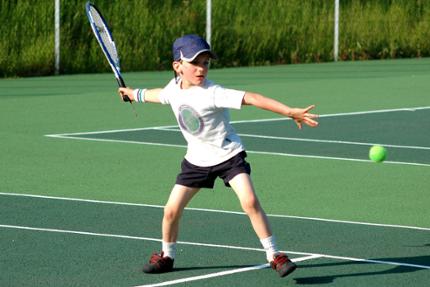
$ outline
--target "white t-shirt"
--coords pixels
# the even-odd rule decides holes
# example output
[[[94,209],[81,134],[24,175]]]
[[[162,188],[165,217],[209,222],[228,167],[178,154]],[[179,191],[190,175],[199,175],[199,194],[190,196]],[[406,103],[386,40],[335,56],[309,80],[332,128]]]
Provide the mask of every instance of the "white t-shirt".
[[[192,164],[204,167],[213,166],[228,160],[245,149],[240,139],[229,122],[230,119],[229,108],[240,109],[245,92],[231,89],[227,89],[208,80],[205,81],[203,86],[196,86],[186,89],[180,89],[181,82],[176,83],[173,78],[164,88],[160,93],[159,97],[162,104],[170,104],[178,123],[182,133],[188,144],[187,152],[185,158]]]

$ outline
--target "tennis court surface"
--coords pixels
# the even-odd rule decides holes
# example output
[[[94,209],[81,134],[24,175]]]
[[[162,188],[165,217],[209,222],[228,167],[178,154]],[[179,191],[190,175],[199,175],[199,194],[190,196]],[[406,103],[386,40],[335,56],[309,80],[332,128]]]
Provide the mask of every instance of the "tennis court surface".
[[[425,165],[430,166],[430,133],[422,132],[422,126],[415,124],[419,122],[426,127],[430,127],[430,107],[416,107],[403,109],[367,111],[343,114],[322,115],[319,120],[321,126],[317,129],[296,130],[287,128],[286,118],[235,122],[233,125],[238,133],[242,137],[249,152],[268,154],[297,156],[321,158],[332,158],[348,160],[368,160],[368,149],[375,144],[381,144],[390,149],[389,163]],[[67,134],[47,135],[52,137],[113,142],[179,147],[187,147],[177,126],[166,126],[140,129],[91,132]]]
[[[140,270],[153,251],[160,250],[161,226],[163,208],[185,152],[185,145],[169,108],[158,105],[134,105],[138,118],[128,103],[121,102],[116,94],[116,84],[111,74],[84,75],[0,80],[0,153],[0,286],[334,286],[427,286],[430,281],[430,132],[430,59],[356,62],[210,70],[210,79],[228,87],[259,92],[295,106],[317,105],[315,112],[321,115],[319,128],[298,130],[292,121],[248,106],[231,113],[234,128],[240,134],[247,149],[255,187],[273,228],[280,248],[288,253],[300,267],[292,274],[282,280],[266,264],[263,250],[234,194],[219,181],[213,190],[202,190],[191,202],[183,217],[174,272],[158,275],[146,275]],[[124,73],[125,81],[134,87],[160,87],[170,79],[171,72]],[[387,162],[377,164],[368,161],[368,150],[372,144],[383,144],[388,150]]]
[[[142,264],[142,258],[150,255],[150,251],[159,248],[159,223],[162,217],[162,207],[40,197],[0,194],[2,225],[2,256],[8,264],[2,270],[8,274],[9,281],[2,281],[9,286],[23,286],[32,281],[35,285],[64,286],[99,286],[107,284],[113,286],[167,286],[181,283],[193,286],[249,286],[249,281],[270,286],[282,286],[287,283],[306,284],[338,283],[347,284],[351,278],[377,285],[390,284],[397,286],[407,286],[411,282],[428,279],[430,255],[423,255],[422,251],[428,248],[428,229],[334,222],[271,215],[270,219],[275,230],[282,231],[279,238],[281,242],[288,242],[289,253],[300,265],[299,274],[282,280],[264,263],[264,254],[250,229],[247,217],[241,214],[223,213],[206,210],[186,210],[182,224],[182,239],[179,245],[178,260],[175,272],[161,275],[143,275],[139,269]],[[56,274],[50,274],[47,270],[56,270]]]

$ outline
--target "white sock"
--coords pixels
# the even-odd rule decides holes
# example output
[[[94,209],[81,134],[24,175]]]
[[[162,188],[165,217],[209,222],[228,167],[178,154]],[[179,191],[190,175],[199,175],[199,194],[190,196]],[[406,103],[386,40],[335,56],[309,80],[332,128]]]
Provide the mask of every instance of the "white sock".
[[[271,236],[260,240],[261,243],[266,252],[266,257],[268,261],[269,262],[273,261],[275,255],[279,254],[280,253],[276,245],[276,241],[274,236]]]
[[[164,256],[171,257],[169,258],[175,259],[176,253],[176,242],[168,242],[162,241],[162,250],[164,254]]]

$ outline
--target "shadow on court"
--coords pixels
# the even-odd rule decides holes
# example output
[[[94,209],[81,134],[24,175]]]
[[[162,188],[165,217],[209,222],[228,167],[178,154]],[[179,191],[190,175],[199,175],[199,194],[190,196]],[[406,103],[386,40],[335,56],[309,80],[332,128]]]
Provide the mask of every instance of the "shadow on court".
[[[249,265],[234,265],[206,266],[198,266],[192,267],[194,266],[186,267],[175,267],[173,270],[173,272],[180,272],[196,270],[208,270],[217,269],[228,270],[235,269],[246,268],[255,266],[256,265],[251,265],[247,264]]]
[[[333,283],[336,279],[343,278],[350,278],[366,276],[372,276],[389,275],[411,273],[425,270],[422,268],[407,266],[394,266],[384,270],[374,271],[371,270],[363,272],[347,273],[322,276],[294,278],[296,284],[306,285],[319,284],[326,284]],[[336,267],[368,266],[370,270],[381,264],[369,262],[358,262],[344,261],[344,262],[313,264],[302,265],[300,268],[313,268]],[[399,262],[418,265],[428,265],[430,262],[430,255],[426,256],[422,256],[399,258],[386,258],[370,259],[373,260],[391,262]]]
[[[186,282],[187,286],[213,286],[285,286],[286,282],[301,285],[325,285],[332,282],[337,286],[429,286],[429,269],[364,262],[353,262],[325,257],[301,262],[298,270],[282,282],[271,270],[257,270],[232,274],[217,274],[209,279],[205,275],[260,265],[265,257],[258,247],[258,242],[249,226],[248,218],[242,215],[190,210],[184,212],[182,226],[184,230],[174,273],[146,276],[141,271],[141,267],[152,251],[158,249],[160,232],[159,221],[162,215],[162,208],[26,196],[15,196],[3,194],[0,199],[0,268],[2,272],[0,286],[133,286],[174,281],[185,278],[194,278],[196,282]],[[330,254],[363,258],[380,258],[376,260],[428,266],[430,261],[428,231],[400,228],[393,228],[289,218],[273,217],[271,221],[275,229],[287,231],[278,233],[279,242],[288,242],[291,250]]]

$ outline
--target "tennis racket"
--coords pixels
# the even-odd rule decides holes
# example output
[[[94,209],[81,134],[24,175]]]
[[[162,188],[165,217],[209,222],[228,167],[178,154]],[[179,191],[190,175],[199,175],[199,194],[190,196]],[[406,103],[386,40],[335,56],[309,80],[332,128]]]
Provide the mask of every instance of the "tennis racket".
[[[99,9],[93,4],[88,1],[86,4],[86,13],[92,29],[97,40],[102,50],[105,55],[118,83],[119,87],[126,87],[123,79],[120,72],[120,63],[118,54],[116,46],[111,33],[106,22]],[[123,96],[123,101],[131,103],[130,99],[126,96]]]

